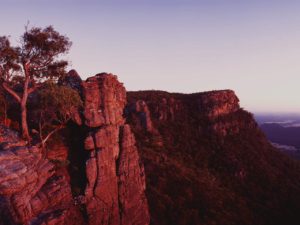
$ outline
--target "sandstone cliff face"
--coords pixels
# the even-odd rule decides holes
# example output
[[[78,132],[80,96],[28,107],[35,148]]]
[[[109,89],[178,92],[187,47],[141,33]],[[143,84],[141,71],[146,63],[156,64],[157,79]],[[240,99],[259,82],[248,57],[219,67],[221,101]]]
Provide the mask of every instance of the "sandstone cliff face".
[[[78,140],[74,142],[72,139],[84,139],[84,137],[74,137],[61,135],[62,140],[51,144],[45,157],[43,157],[42,150],[37,147],[28,146],[18,138],[17,134],[6,128],[0,126],[0,224],[64,224],[127,225],[131,224],[146,225],[150,223],[147,200],[145,196],[145,184],[144,169],[139,157],[135,142],[135,138],[129,126],[125,124],[123,113],[126,102],[126,91],[122,84],[118,82],[117,77],[111,74],[99,74],[82,82],[76,71],[71,71],[68,77],[60,81],[60,85],[67,85],[79,91],[82,95],[84,106],[82,115],[76,112],[75,125],[66,129],[70,133],[75,133],[85,136],[81,149]],[[68,159],[76,165],[70,165],[74,170],[67,170]],[[78,178],[83,171],[85,178]],[[80,132],[75,130],[80,128]]]
[[[145,91],[129,93],[130,97],[126,112],[127,112],[127,117],[136,128],[142,128],[151,133],[157,134],[159,133],[157,129],[160,125],[170,122],[179,123],[188,120],[188,117],[192,117],[197,113],[196,117],[209,122],[210,126],[206,128],[222,136],[226,136],[227,133],[237,133],[240,126],[255,126],[255,122],[247,125],[236,121],[228,121],[220,119],[230,115],[231,115],[240,110],[239,100],[233,91],[229,90],[223,90],[219,91],[215,91],[191,94],[172,94],[165,92],[157,92]]]
[[[142,128],[151,133],[156,132],[156,131],[153,126],[151,117],[150,112],[148,106],[145,101],[141,100],[139,100],[131,104],[127,107],[127,112],[130,113],[135,116],[138,121],[138,123],[137,125],[141,128]]]
[[[175,120],[175,112],[181,110],[182,110],[182,106],[181,102],[172,97],[168,98],[162,98],[161,100],[156,107],[154,112],[159,121],[164,121],[171,120],[171,121]]]
[[[294,197],[300,194],[300,167],[298,163],[292,162],[273,148],[258,127],[252,115],[240,108],[238,99],[232,90],[225,90],[191,94],[175,94],[159,91],[150,91],[128,92],[128,104],[126,112],[127,120],[135,134],[139,153],[144,163],[147,187],[146,191],[152,223],[157,225],[180,224],[221,224],[225,225],[238,224],[250,225],[255,224],[265,225],[270,224],[299,224],[300,197]],[[146,126],[140,126],[146,118],[141,116],[131,106],[143,101],[143,108],[147,110],[146,116],[153,129],[157,130],[157,134],[149,132]],[[291,203],[292,207],[286,209],[286,202]]]
[[[68,174],[61,170],[55,168],[54,164],[43,158],[40,148],[34,147],[27,147],[16,136],[13,131],[5,131],[10,134],[11,139],[1,143],[0,158],[0,165],[1,169],[0,176],[0,224],[82,224],[83,221],[79,212],[75,205],[72,197],[71,190],[68,180]],[[4,146],[9,146],[8,148]]]
[[[251,114],[240,108],[238,99],[233,92],[229,90],[190,94],[173,94],[159,91],[127,92],[123,86],[113,74],[101,73],[82,82],[77,73],[73,70],[65,80],[60,81],[62,85],[67,85],[79,91],[85,104],[81,112],[76,112],[72,122],[59,136],[59,142],[55,139],[44,159],[42,150],[34,146],[26,146],[25,142],[20,140],[17,134],[0,125],[0,225],[31,224],[44,224],[137,225],[151,224],[159,225],[180,224],[221,224],[225,225],[240,224],[246,225],[287,224],[299,225],[300,195],[300,166],[284,157],[271,146],[258,128]],[[290,211],[286,205],[288,201],[294,208]],[[71,165],[66,166],[69,160]]]
[[[223,91],[215,91],[203,93],[199,95],[198,103],[199,105],[199,111],[204,113],[211,119],[224,115],[232,113],[236,111],[240,108],[239,105],[239,100],[233,91],[229,90],[225,90]]]
[[[122,84],[117,81],[117,77],[111,74],[107,74],[99,74],[93,77],[89,78],[84,82],[82,84],[83,88],[84,100],[84,110],[85,122],[86,126],[91,127],[99,127],[103,125],[115,124],[119,125],[124,123],[123,112],[124,107],[126,102],[126,94],[125,89]]]
[[[139,150],[136,146],[136,140],[131,128],[125,121],[123,114],[127,102],[125,89],[122,84],[118,82],[117,77],[111,74],[99,74],[82,82],[76,71],[71,71],[67,77],[59,82],[63,85],[67,85],[79,91],[82,95],[84,105],[82,115],[75,113],[74,121],[77,125],[68,129],[81,129],[80,137],[65,137],[63,142],[56,142],[52,145],[47,153],[47,159],[42,158],[42,151],[36,147],[28,147],[20,140],[16,134],[7,129],[1,127],[0,138],[1,145],[0,158],[0,165],[3,169],[0,178],[1,212],[0,217],[5,224],[80,224],[103,225],[114,224],[128,225],[132,224],[145,225],[150,223],[148,204],[145,193],[146,187],[146,180],[144,166],[141,162],[139,154],[146,154],[141,149],[150,144],[154,148],[160,149],[160,155],[143,158],[145,162],[157,162],[159,166],[169,161],[167,148],[183,141],[188,141],[180,147],[191,145],[195,141],[187,135],[194,125],[199,126],[194,134],[206,132],[224,137],[228,135],[240,132],[241,124],[235,120],[222,119],[239,111],[238,100],[232,91],[224,91],[193,94],[188,96],[177,94],[155,93],[148,98],[138,96],[134,99],[130,98],[125,113],[134,130],[139,130]],[[151,185],[155,184],[157,178],[154,171],[158,169],[147,163],[148,178]],[[177,165],[171,165],[177,174],[168,174],[169,177],[189,177],[189,174],[182,174]],[[69,158],[76,168],[74,172],[68,172],[66,165],[56,165],[68,161]],[[79,187],[71,187],[72,179],[85,174]],[[82,146],[72,146],[72,138],[79,138],[83,140]],[[153,211],[153,201],[161,196],[153,196],[151,190],[148,194]],[[160,220],[154,211],[152,219],[154,224],[159,224]],[[166,184],[160,188],[166,191],[180,185],[175,183],[171,188]],[[198,120],[208,121],[208,125],[202,126],[194,122]],[[175,131],[181,133],[178,137],[170,135]],[[240,169],[235,174],[243,173],[243,177],[247,173]],[[151,135],[140,136],[143,130]],[[174,219],[173,224],[181,222]],[[161,171],[162,175],[169,172]],[[162,214],[167,213],[161,209]],[[190,121],[195,116],[196,120]],[[180,219],[185,221],[185,216]]]
[[[126,91],[122,84],[118,82],[116,76],[109,74],[99,74],[82,83],[84,96],[84,119],[89,131],[85,141],[85,148],[89,153],[89,158],[86,163],[86,171],[88,183],[85,192],[86,209],[89,219],[89,224],[149,224],[150,220],[147,203],[145,196],[145,183],[143,170],[143,166],[140,162],[137,150],[135,146],[135,139],[128,126],[124,123],[123,112],[126,102]]]
[[[119,192],[119,207],[121,211],[120,215],[121,223],[125,225],[138,224],[149,224],[148,206],[145,194],[146,185],[145,180],[144,167],[140,161],[138,151],[136,147],[136,143],[135,138],[131,130],[130,126],[126,124],[122,127],[120,131],[121,133],[120,137],[121,137],[120,153],[117,166],[117,173],[119,178],[118,182]]]

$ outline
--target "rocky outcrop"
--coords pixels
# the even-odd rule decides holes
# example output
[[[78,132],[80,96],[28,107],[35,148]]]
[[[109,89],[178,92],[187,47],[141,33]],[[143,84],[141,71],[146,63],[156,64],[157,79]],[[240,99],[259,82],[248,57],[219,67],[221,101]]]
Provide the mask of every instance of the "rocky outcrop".
[[[124,107],[126,103],[126,93],[125,89],[121,83],[117,81],[117,77],[111,74],[104,74],[97,74],[96,76],[88,78],[85,82],[82,83],[83,88],[84,100],[84,109],[85,125],[92,128],[95,127],[99,127],[105,125],[114,124],[119,125],[124,123],[123,113]]]
[[[157,132],[153,125],[149,108],[145,101],[141,100],[139,100],[129,105],[126,110],[127,114],[131,114],[131,116],[134,116],[138,126],[142,129],[144,129],[149,132],[151,133],[155,133]]]
[[[99,74],[82,82],[76,71],[70,71],[67,76],[60,80],[58,84],[68,86],[82,93],[83,105],[83,113],[76,112],[75,123],[57,136],[58,140],[52,141],[46,154],[37,147],[26,146],[26,142],[21,141],[17,134],[9,129],[1,126],[0,133],[0,224],[66,224],[125,225],[129,224],[146,225],[150,223],[147,200],[145,194],[145,184],[144,169],[139,157],[135,142],[135,138],[129,126],[125,124],[123,113],[126,102],[126,91],[122,84],[118,82],[117,77],[111,74]],[[72,137],[71,134],[84,135],[85,139],[82,144],[83,148],[79,142],[70,140],[74,138],[81,140],[83,137]],[[74,164],[67,169],[68,163]],[[81,175],[83,169],[86,176]],[[72,147],[72,143],[77,145]],[[76,172],[80,172],[80,176]]]
[[[85,136],[84,149],[74,148],[70,144],[68,138],[52,143],[45,160],[41,148],[28,146],[20,140],[17,134],[3,127],[0,128],[0,165],[2,169],[0,173],[0,196],[1,218],[7,218],[5,223],[10,224],[20,223],[25,224],[58,224],[125,225],[135,224],[144,225],[151,223],[145,191],[146,189],[144,167],[140,159],[134,135],[129,125],[125,123],[123,112],[127,102],[125,89],[115,75],[103,73],[96,75],[83,82],[75,71],[71,71],[64,79],[60,81],[60,85],[67,85],[82,93],[83,105],[83,113],[75,112],[78,119],[74,119],[75,124],[71,129],[80,129],[80,133]],[[152,134],[151,140],[157,148],[162,148],[165,141],[170,141],[173,137],[162,138],[166,133],[161,135],[155,125],[162,123],[166,124],[170,122],[174,125],[181,123],[197,114],[204,118],[208,118],[209,124],[206,129],[224,136],[229,133],[239,132],[240,124],[233,122],[223,122],[222,118],[239,110],[238,100],[232,91],[222,91],[185,95],[160,95],[159,100],[139,99],[130,102],[126,110],[127,114],[135,118],[138,126]],[[85,156],[76,160],[75,167],[82,166],[73,171],[85,170],[86,177],[82,177],[76,181],[76,187],[71,187],[73,174],[68,172],[67,165],[70,154],[74,157]],[[85,154],[72,153],[78,151],[85,151]]]
[[[206,119],[212,121],[219,117],[221,117],[240,110],[239,101],[233,90],[221,90],[219,91],[212,91],[199,93],[187,94],[170,93],[159,91],[151,91],[129,92],[129,103],[127,107],[127,118],[138,116],[140,123],[145,130],[156,130],[155,126],[153,126],[153,122],[163,123],[168,121],[175,122],[184,119],[189,113],[193,112]],[[140,125],[136,122],[136,118],[134,118],[136,127]]]
[[[60,80],[60,85],[66,85],[80,92],[84,104],[82,110],[75,112],[77,116],[69,125],[53,138],[46,153],[36,146],[30,146],[19,138],[18,134],[0,125],[0,225],[30,224],[35,225],[75,224],[104,225],[147,225],[151,223],[156,225],[177,224],[221,224],[225,225],[238,224],[248,225],[257,224],[299,224],[300,196],[300,169],[299,165],[286,159],[272,147],[258,128],[252,115],[239,107],[239,101],[233,91],[228,90],[189,94],[172,94],[160,91],[128,92],[128,104],[123,116],[124,108],[126,104],[126,90],[113,74],[101,73],[82,82],[76,71],[71,71],[64,79]],[[286,202],[295,208],[291,211]]]
[[[126,102],[126,91],[122,84],[118,82],[116,76],[109,74],[99,74],[88,79],[82,84],[84,97],[84,116],[85,124],[89,130],[88,134],[85,140],[85,148],[89,153],[89,157],[86,163],[86,172],[88,182],[85,191],[85,203],[89,224],[149,224],[150,219],[148,211],[148,207],[144,191],[145,187],[143,168],[140,162],[133,135],[124,121],[123,112]]]
[[[157,126],[168,122],[177,123],[182,123],[195,115],[210,124],[209,129],[224,136],[228,133],[235,133],[239,130],[238,126],[239,126],[238,122],[231,122],[227,123],[220,118],[222,118],[232,114],[240,110],[239,101],[233,90],[222,90],[220,91],[214,91],[190,94],[166,93],[168,92],[153,91],[129,92],[129,103],[127,107],[127,118],[134,126],[137,129],[143,128],[148,131],[157,131],[158,129],[153,124]]]
[[[172,97],[170,98],[162,98],[161,100],[156,107],[155,112],[160,122],[161,121],[166,121],[168,120],[173,121],[175,118],[175,112],[180,110],[181,108],[181,106],[180,101],[176,100]]]
[[[199,111],[205,114],[211,119],[237,111],[240,107],[239,104],[239,100],[235,94],[234,91],[230,90],[224,90],[222,91],[214,91],[202,93],[199,96],[198,101]]]
[[[6,140],[7,145],[9,143],[10,148],[2,148],[0,151],[0,210],[0,224],[82,224],[82,219],[73,201],[67,173],[63,173],[55,168],[55,165],[42,157],[41,149],[37,147],[26,147],[23,142],[19,142],[15,137],[10,140]],[[15,135],[12,134],[7,137]]]
[[[220,224],[224,225],[239,224],[247,225],[258,224],[299,224],[300,194],[300,170],[299,163],[293,162],[272,147],[258,127],[252,115],[239,107],[239,101],[233,91],[227,90],[189,94],[170,93],[159,91],[140,91],[127,93],[128,101],[127,120],[137,138],[138,151],[144,163],[147,186],[146,190],[151,218],[151,222],[156,225],[179,224]],[[157,137],[151,133],[147,132],[147,127],[141,127],[135,111],[129,110],[131,106],[140,102],[147,106],[153,128],[158,130],[163,144],[157,144]],[[288,201],[290,207],[285,206]]]
[[[85,193],[86,201],[86,207],[89,218],[89,224],[119,224],[120,220],[119,215],[118,190],[118,179],[116,171],[116,163],[119,153],[119,145],[118,141],[119,137],[119,126],[106,126],[108,127],[101,128],[94,133],[90,134],[93,138],[94,142],[94,149],[89,149],[90,153],[90,157],[86,163],[86,170],[88,182]]]
[[[125,225],[138,224],[148,224],[149,222],[150,216],[148,212],[148,206],[145,194],[146,185],[145,182],[144,166],[140,162],[138,151],[135,144],[136,144],[135,138],[131,130],[129,125],[124,125],[121,129],[120,151],[117,166],[118,181],[119,193],[119,207],[121,211],[120,215],[121,223]]]
[[[258,125],[256,123],[252,118],[252,114],[245,112],[240,109],[240,110],[236,111],[231,114],[226,114],[218,118],[216,118],[211,122],[210,129],[213,133],[219,136],[219,138],[225,137],[229,135],[236,135],[243,130],[254,130],[258,129]],[[245,118],[241,119],[240,120],[239,116],[242,115],[248,119],[246,120]]]
[[[70,70],[66,75],[67,76],[62,77],[58,82],[59,85],[67,86],[78,91],[81,95],[82,94],[81,91],[82,90],[81,86],[82,80],[78,73],[74,70]]]

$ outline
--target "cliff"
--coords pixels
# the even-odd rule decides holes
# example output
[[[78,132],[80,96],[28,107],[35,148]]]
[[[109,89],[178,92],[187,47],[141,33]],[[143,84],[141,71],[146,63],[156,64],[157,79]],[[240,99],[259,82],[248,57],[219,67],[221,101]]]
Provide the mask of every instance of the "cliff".
[[[201,224],[241,224],[246,225],[299,224],[300,196],[300,165],[272,147],[258,127],[251,114],[240,108],[239,100],[233,91],[226,90],[187,94],[170,93],[158,91],[127,92],[115,75],[104,73],[98,74],[83,81],[75,71],[70,71],[69,75],[60,80],[59,84],[71,87],[79,92],[83,102],[82,109],[73,113],[73,120],[50,140],[45,150],[36,145],[30,146],[20,139],[15,131],[0,125],[0,224],[88,224],[92,225]],[[34,116],[28,121],[34,121]]]
[[[71,71],[68,77],[59,82],[63,85],[67,85],[81,92],[84,104],[82,113],[75,113],[74,122],[61,132],[50,142],[46,151],[36,146],[27,146],[13,131],[1,126],[0,175],[0,224],[116,224],[136,224],[145,225],[150,223],[147,200],[145,196],[145,184],[144,169],[140,161],[135,142],[135,138],[130,128],[123,117],[123,112],[126,102],[126,91],[122,84],[118,82],[116,76],[109,74],[99,74],[82,82],[75,71]]]
[[[87,185],[85,191],[85,203],[88,216],[89,224],[149,224],[149,218],[147,201],[144,193],[145,187],[145,181],[142,164],[140,164],[137,150],[135,146],[135,139],[131,131],[129,126],[124,123],[123,112],[126,102],[126,91],[122,84],[117,81],[117,77],[109,74],[99,74],[82,82],[84,99],[84,119],[88,132],[85,141],[85,150],[90,152],[86,163]]]
[[[229,90],[207,92],[190,94],[169,93],[161,91],[150,91],[128,92],[128,104],[125,111],[128,122],[136,135],[138,150],[144,163],[147,187],[146,192],[149,203],[152,224],[244,224],[299,224],[300,218],[298,213],[300,209],[300,171],[299,162],[294,161],[283,155],[276,149],[272,147],[254,120],[252,115],[239,107],[239,100],[233,91]]]

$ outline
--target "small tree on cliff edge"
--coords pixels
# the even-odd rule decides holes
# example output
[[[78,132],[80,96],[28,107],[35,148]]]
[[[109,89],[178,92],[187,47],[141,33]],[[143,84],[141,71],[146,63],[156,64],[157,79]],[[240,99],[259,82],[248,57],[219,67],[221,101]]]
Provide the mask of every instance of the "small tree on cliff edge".
[[[43,29],[36,27],[29,29],[25,26],[25,32],[20,39],[19,46],[16,47],[12,47],[7,36],[0,37],[0,72],[1,84],[6,91],[17,101],[20,106],[22,135],[26,139],[30,142],[30,137],[27,120],[27,108],[26,110],[28,96],[38,88],[40,87],[40,83],[46,80],[51,79],[55,80],[65,75],[66,71],[67,62],[58,58],[63,54],[67,53],[71,45],[71,43],[68,38],[58,33],[51,25]]]
[[[82,105],[82,101],[78,92],[71,88],[66,86],[60,86],[54,83],[50,82],[45,82],[42,88],[37,91],[38,100],[38,104],[35,111],[38,115],[37,116],[39,125],[39,136],[43,149],[45,149],[45,144],[50,137],[59,130],[64,128],[69,121],[74,118],[75,114]]]

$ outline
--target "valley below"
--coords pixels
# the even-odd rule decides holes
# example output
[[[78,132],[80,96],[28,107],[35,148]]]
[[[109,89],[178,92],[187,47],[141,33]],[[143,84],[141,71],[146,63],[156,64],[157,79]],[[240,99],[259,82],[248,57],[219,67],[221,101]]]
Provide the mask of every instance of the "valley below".
[[[283,115],[277,114],[279,115],[257,115],[256,118],[261,128],[268,138],[273,145],[275,147],[279,149],[285,153],[297,159],[300,159],[300,116],[296,115]]]

